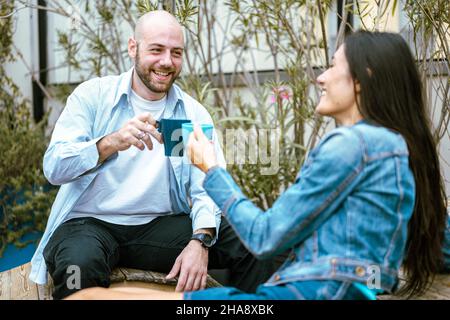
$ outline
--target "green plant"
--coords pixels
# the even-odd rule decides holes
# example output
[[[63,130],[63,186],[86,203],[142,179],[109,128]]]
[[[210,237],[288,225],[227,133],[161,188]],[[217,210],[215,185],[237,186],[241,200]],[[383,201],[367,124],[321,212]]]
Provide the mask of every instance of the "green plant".
[[[450,80],[449,76],[450,70],[450,2],[443,0],[421,0],[417,1],[405,0],[404,9],[410,23],[410,27],[415,54],[417,58],[419,69],[423,75],[426,95],[430,113],[435,118],[434,135],[437,142],[450,137],[449,127],[450,121]],[[430,80],[425,78],[426,74],[434,75]]]
[[[263,209],[269,207],[281,192],[291,184],[308,151],[313,148],[332,121],[314,115],[314,105],[319,96],[315,80],[320,71],[329,64],[332,44],[328,41],[326,17],[334,1],[328,0],[309,1],[283,0],[229,0],[225,1],[187,0],[166,1],[146,0],[102,0],[90,3],[73,0],[49,0],[45,8],[49,13],[62,15],[72,22],[70,29],[58,30],[59,46],[66,58],[67,82],[72,83],[71,71],[79,71],[87,78],[125,71],[129,65],[124,37],[131,34],[137,18],[144,13],[162,6],[176,15],[185,28],[186,43],[184,72],[178,82],[180,86],[207,107],[224,137],[233,130],[241,130],[241,140],[245,142],[242,152],[246,153],[264,132],[271,131],[272,139],[267,139],[265,148],[277,152],[277,170],[269,174],[263,174],[267,165],[258,160],[241,162],[228,159],[228,168],[248,196]],[[433,48],[431,59],[418,54],[427,50],[416,50],[419,64],[425,76],[431,61],[440,61],[448,75],[448,41],[450,37],[448,25],[448,1],[436,0],[407,1],[344,1],[343,22],[351,12],[355,19],[359,19],[363,28],[382,28],[382,20],[400,9],[407,15],[414,36],[413,43],[416,47],[427,45],[430,39],[438,39]],[[430,105],[442,102],[441,112],[435,134],[437,140],[448,138],[449,112],[449,79],[443,75],[428,88]],[[342,23],[334,45],[342,40],[346,24]],[[28,1],[18,0],[22,5],[33,7]],[[230,147],[224,138],[224,151]],[[373,19],[372,24],[365,25],[368,18]],[[269,79],[263,74],[270,69]]]
[[[24,246],[27,242],[22,241],[22,236],[31,232],[44,230],[50,207],[56,194],[56,190],[48,186],[42,171],[42,160],[47,144],[45,133],[46,118],[36,125],[30,112],[31,107],[28,101],[22,97],[18,88],[4,70],[4,63],[14,59],[11,49],[12,39],[12,24],[11,19],[0,19],[0,32],[2,36],[0,43],[0,144],[1,148],[0,167],[0,258],[7,244],[12,243],[19,247]],[[1,2],[0,7],[0,17],[11,11],[14,6],[14,2]]]
[[[326,54],[322,40],[313,33],[319,20],[308,19],[308,15],[319,17],[319,9],[328,10],[329,0],[322,3],[277,0],[265,1],[226,1],[221,6],[220,2],[183,0],[175,2],[175,6],[165,7],[175,14],[186,29],[185,73],[178,83],[182,88],[201,102],[211,113],[219,130],[225,138],[228,131],[242,136],[235,139],[242,141],[247,138],[247,145],[235,151],[244,154],[244,160],[228,159],[228,168],[250,198],[263,208],[271,206],[281,191],[292,183],[308,149],[313,147],[323,122],[313,114],[314,104],[308,92],[316,90],[313,81],[316,75],[313,69],[316,57]],[[76,1],[50,1],[48,10],[73,19],[67,6],[75,9],[78,28],[69,31],[58,30],[59,45],[66,58],[68,70],[83,71],[87,77],[125,71],[127,54],[124,43],[120,43],[126,30],[131,31],[138,16],[157,7],[157,1],[140,0],[135,3],[110,0],[98,1],[94,6],[78,7]],[[269,61],[274,65],[274,79],[261,81],[257,78],[258,66],[254,63],[249,67],[245,65],[257,49],[251,45],[269,48]],[[270,155],[276,163],[273,172],[266,170],[269,164],[261,162],[260,152],[268,153],[276,149],[276,155]],[[247,148],[255,139],[263,144],[264,150],[257,150],[256,158],[249,161]],[[232,71],[227,71],[225,55],[230,55],[238,62]],[[247,101],[235,88],[242,85],[254,100]],[[308,125],[315,128],[312,135],[305,140],[305,130]],[[237,148],[224,139],[224,149]],[[83,48],[89,49],[90,55],[78,55]],[[217,34],[223,35],[222,45],[218,46]],[[226,8],[224,20],[216,18]],[[305,9],[305,17],[293,14]],[[240,78],[245,80],[243,84],[238,84]],[[282,90],[288,92],[288,96],[283,96]]]

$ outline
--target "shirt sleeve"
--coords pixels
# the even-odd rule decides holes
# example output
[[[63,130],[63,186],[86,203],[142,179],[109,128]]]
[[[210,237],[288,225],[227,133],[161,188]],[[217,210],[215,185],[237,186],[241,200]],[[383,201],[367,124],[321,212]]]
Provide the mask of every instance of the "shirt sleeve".
[[[77,87],[73,93],[69,96],[65,107],[56,123],[49,146],[44,156],[44,173],[49,182],[56,185],[59,185],[70,182],[98,168],[99,155],[96,143],[103,137],[93,137],[93,125],[95,117],[95,110],[93,102],[98,94],[98,81],[91,80]]]
[[[201,170],[191,165],[190,188],[190,196],[192,200],[192,206],[190,214],[190,219],[191,217],[193,231],[203,228],[215,228],[216,232],[213,242],[214,244],[218,238],[221,219],[221,210],[208,195],[203,186],[203,182],[205,178],[205,174]],[[214,131],[213,138],[217,159],[221,167],[225,168],[226,165],[224,157],[216,131]],[[203,120],[199,120],[203,123],[212,123],[212,120],[209,115],[205,115]]]
[[[347,129],[340,129],[327,136],[311,154],[294,183],[278,198],[271,208],[264,212],[248,200],[234,181],[229,173],[222,168],[216,167],[208,172],[205,179],[204,186],[208,194],[222,210],[224,215],[236,231],[239,237],[246,247],[256,256],[263,258],[271,257],[304,240],[314,232],[336,209],[354,188],[358,181],[363,164],[363,146],[358,136]]]

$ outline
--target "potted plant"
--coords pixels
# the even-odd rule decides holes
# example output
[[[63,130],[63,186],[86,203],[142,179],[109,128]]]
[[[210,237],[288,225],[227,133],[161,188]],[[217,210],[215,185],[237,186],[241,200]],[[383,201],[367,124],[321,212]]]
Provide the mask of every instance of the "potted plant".
[[[28,262],[34,252],[36,244],[45,227],[50,208],[56,194],[56,188],[50,186],[43,175],[42,166],[42,161],[48,140],[45,133],[46,117],[36,124],[31,113],[31,106],[28,100],[24,99],[20,93],[18,88],[6,73],[3,66],[6,62],[14,60],[11,53],[12,35],[10,19],[0,19],[0,32],[2,36],[0,43],[0,184],[0,271]],[[13,8],[7,8],[8,4],[3,3],[0,9],[0,15],[4,12],[8,12]]]
[[[56,190],[47,183],[42,171],[42,160],[46,145],[46,140],[44,126],[46,121],[35,124],[30,114],[29,107],[25,101],[17,102],[13,95],[5,94],[5,90],[1,90],[0,97],[0,144],[1,148],[0,169],[0,271],[28,262],[35,249],[35,245],[45,227],[45,225]],[[26,250],[18,251],[21,247]]]

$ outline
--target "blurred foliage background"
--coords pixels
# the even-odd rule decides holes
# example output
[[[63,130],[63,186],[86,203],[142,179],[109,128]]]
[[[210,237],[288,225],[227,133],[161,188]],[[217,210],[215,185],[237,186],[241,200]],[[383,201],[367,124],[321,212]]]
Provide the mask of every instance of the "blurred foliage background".
[[[12,50],[12,21],[15,6],[30,7],[67,18],[72,27],[57,29],[58,48],[64,57],[63,67],[68,69],[67,83],[54,86],[50,91],[53,98],[64,101],[73,89],[72,74],[82,74],[82,80],[126,71],[129,66],[126,39],[137,18],[144,13],[159,8],[173,12],[185,28],[186,51],[183,73],[177,83],[209,110],[222,136],[239,129],[242,138],[241,151],[248,154],[251,146],[257,143],[276,153],[276,171],[268,169],[269,164],[261,158],[233,161],[234,154],[230,150],[231,145],[224,145],[229,170],[249,198],[262,208],[266,209],[271,206],[280,193],[292,183],[308,152],[333,123],[314,114],[314,108],[320,94],[314,82],[317,76],[328,65],[331,55],[352,25],[342,23],[333,42],[329,43],[326,17],[333,4],[332,0],[263,0],[229,0],[225,1],[187,0],[165,1],[137,0],[106,0],[92,1],[70,0],[48,0],[45,7],[37,6],[28,0],[0,1],[0,60],[3,64],[16,58],[20,54],[17,49]],[[18,88],[0,66],[0,142],[2,155],[0,162],[1,248],[7,243],[20,244],[21,236],[32,229],[42,231],[57,189],[48,185],[42,173],[42,160],[48,140],[45,129],[48,117],[36,124],[30,114],[30,102],[23,98]],[[345,22],[349,14],[362,21],[361,28],[372,30],[382,29],[382,20],[400,10],[406,14],[411,31],[410,40],[425,81],[430,113],[436,112],[435,135],[437,142],[448,136],[449,113],[449,2],[441,0],[415,1],[406,0],[401,2],[391,1],[343,1],[344,9],[341,19]],[[433,62],[439,62],[445,75],[440,81],[429,82],[426,77]],[[257,60],[261,55],[261,48],[271,70],[262,70]],[[369,9],[375,2],[378,8],[375,14]],[[435,112],[438,103],[444,107]],[[236,61],[230,70],[229,61]]]

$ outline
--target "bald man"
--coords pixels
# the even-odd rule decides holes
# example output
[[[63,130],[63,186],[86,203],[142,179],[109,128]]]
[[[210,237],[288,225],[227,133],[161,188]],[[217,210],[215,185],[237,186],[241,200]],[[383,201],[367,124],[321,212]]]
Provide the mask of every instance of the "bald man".
[[[60,299],[81,289],[96,286],[109,287],[111,270],[118,266],[168,273],[168,278],[178,277],[176,290],[181,292],[205,288],[208,268],[230,268],[230,284],[248,292],[254,291],[257,285],[268,279],[272,272],[272,263],[258,261],[244,248],[228,223],[221,219],[221,212],[202,187],[204,174],[181,157],[166,157],[161,135],[157,129],[159,119],[189,119],[193,122],[213,124],[212,119],[204,107],[174,84],[181,71],[184,48],[183,30],[175,18],[165,11],[154,11],[144,15],[137,22],[134,34],[128,41],[128,52],[134,64],[130,70],[120,75],[93,79],[80,84],[68,98],[67,103],[55,126],[51,141],[44,157],[44,172],[50,183],[61,186],[52,209],[46,229],[32,261],[31,280],[39,284],[47,283],[47,271],[51,276],[55,287],[53,298]],[[215,132],[213,140],[221,166],[226,165]]]

